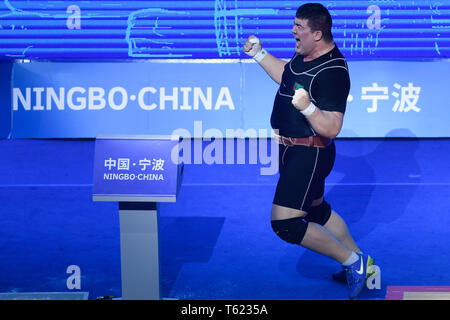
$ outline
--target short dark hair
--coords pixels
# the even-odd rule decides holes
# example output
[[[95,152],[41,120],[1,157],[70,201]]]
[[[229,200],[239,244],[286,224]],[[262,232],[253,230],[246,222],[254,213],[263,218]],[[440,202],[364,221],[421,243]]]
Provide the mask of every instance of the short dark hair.
[[[296,14],[296,18],[308,20],[308,25],[312,31],[322,31],[323,39],[327,42],[333,41],[333,37],[331,32],[332,24],[332,19],[328,9],[321,4],[317,3],[306,3],[298,8]]]

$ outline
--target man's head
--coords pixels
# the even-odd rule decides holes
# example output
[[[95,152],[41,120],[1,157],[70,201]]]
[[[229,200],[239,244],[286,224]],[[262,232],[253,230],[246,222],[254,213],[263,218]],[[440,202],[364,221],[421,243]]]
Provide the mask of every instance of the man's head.
[[[317,3],[307,3],[297,8],[296,16],[292,32],[296,40],[296,52],[303,55],[308,55],[316,48],[319,43],[333,43],[333,37],[331,32],[332,22],[331,16],[327,9],[322,5]]]

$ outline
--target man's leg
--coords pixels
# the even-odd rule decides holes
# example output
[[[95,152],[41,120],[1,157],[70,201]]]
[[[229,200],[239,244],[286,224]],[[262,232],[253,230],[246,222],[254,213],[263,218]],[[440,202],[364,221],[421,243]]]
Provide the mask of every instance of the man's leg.
[[[361,251],[353,239],[348,229],[347,225],[340,215],[339,215],[333,210],[331,210],[331,214],[328,220],[324,225],[325,228],[348,249],[357,253],[361,253]],[[321,198],[314,200],[311,207],[317,207],[322,204],[323,200],[323,196]]]
[[[332,210],[330,205],[324,200],[323,196],[313,201],[312,206],[308,210],[308,214],[305,220],[311,222],[315,222],[322,225],[342,243],[347,249],[360,254],[362,253],[351,236],[349,231],[345,222],[336,212]],[[337,281],[342,282],[347,282],[345,271],[343,269],[333,274],[332,278]]]
[[[336,260],[342,264],[351,256],[352,252],[337,239],[333,235],[331,232],[321,225],[311,222],[310,223],[304,222],[307,223],[307,228],[305,233],[299,244],[304,247],[329,257]],[[272,209],[272,220],[284,220],[306,216],[306,212],[299,210],[281,206],[279,205],[273,204]]]
[[[364,288],[366,279],[369,275],[367,271],[373,263],[373,259],[369,255],[358,254],[350,250],[331,234],[332,233],[323,226],[319,224],[305,219],[307,212],[274,204],[272,205],[272,227],[275,232],[282,239],[290,243],[297,244],[314,251],[334,259],[343,265],[343,269],[349,290],[349,295],[350,299],[354,299],[361,291]],[[328,206],[328,212],[327,216],[331,216]]]
[[[357,253],[361,253],[361,251],[355,242],[350,233],[344,220],[333,210],[329,220],[324,226],[328,230],[344,245],[349,249]]]

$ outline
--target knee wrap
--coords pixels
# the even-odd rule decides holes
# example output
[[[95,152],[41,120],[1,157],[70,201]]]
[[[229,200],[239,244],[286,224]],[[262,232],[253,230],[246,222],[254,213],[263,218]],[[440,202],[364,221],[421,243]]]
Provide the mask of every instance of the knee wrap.
[[[323,200],[321,204],[317,206],[313,206],[308,209],[308,213],[305,218],[305,220],[309,222],[313,222],[321,225],[324,226],[329,219],[331,215],[331,208],[329,204],[324,200]]]
[[[271,222],[273,231],[283,240],[289,243],[296,244],[300,244],[306,232],[308,223],[303,218],[299,217],[298,218],[294,218],[283,220],[272,220]]]

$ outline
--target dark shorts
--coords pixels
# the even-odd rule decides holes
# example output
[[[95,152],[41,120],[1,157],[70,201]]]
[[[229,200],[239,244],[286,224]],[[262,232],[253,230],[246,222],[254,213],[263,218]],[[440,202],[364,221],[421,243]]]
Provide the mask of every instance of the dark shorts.
[[[320,198],[324,195],[325,183],[325,179],[332,170],[335,160],[335,145],[333,141],[330,145],[324,148],[300,146],[299,145],[289,146],[279,145],[279,171],[280,175],[274,198],[273,203],[282,206],[304,211],[308,211],[314,199]]]

